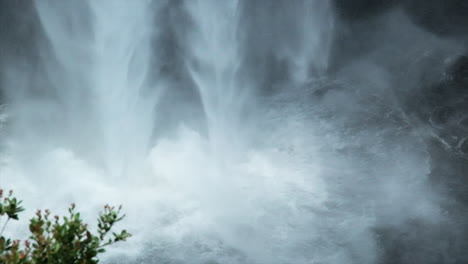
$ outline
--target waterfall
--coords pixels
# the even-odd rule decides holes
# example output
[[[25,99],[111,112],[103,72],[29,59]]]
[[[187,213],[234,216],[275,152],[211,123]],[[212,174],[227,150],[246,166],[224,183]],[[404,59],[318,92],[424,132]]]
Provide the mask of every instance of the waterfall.
[[[150,63],[151,25],[150,3],[146,1],[127,3],[120,1],[84,1],[77,3],[60,3],[44,1],[36,3],[41,24],[51,47],[50,56],[55,59],[56,65],[50,66],[49,73],[56,91],[66,110],[71,112],[66,121],[73,123],[77,121],[81,124],[71,124],[74,130],[80,131],[91,127],[89,134],[83,141],[93,142],[93,153],[112,177],[128,177],[136,162],[144,157],[149,147],[152,132],[153,110],[156,98],[146,81]],[[81,114],[83,107],[91,112],[82,120],[76,120],[75,116]],[[75,135],[69,135],[68,141],[76,141]]]
[[[392,78],[392,70],[404,66],[386,65],[391,62],[378,47],[356,60],[350,55],[340,57],[340,43],[358,23],[346,28],[335,11],[334,1],[308,0],[285,1],[211,0],[86,0],[78,1],[40,0],[31,2],[31,46],[24,57],[27,67],[14,60],[2,62],[1,90],[5,97],[1,112],[0,188],[14,188],[29,210],[46,207],[58,212],[74,201],[88,221],[104,203],[122,204],[128,216],[123,224],[135,235],[124,246],[112,248],[102,263],[290,263],[365,264],[377,263],[381,255],[379,229],[402,226],[415,219],[435,224],[444,219],[436,192],[428,188],[431,163],[421,127],[414,127],[392,88],[398,81]],[[375,20],[389,28],[398,21],[414,35],[424,39],[428,36],[401,13],[390,14],[395,20]],[[426,47],[448,47],[436,54],[450,54],[452,43],[437,40]],[[409,56],[420,56],[416,49],[408,51]]]
[[[186,40],[188,49],[187,67],[200,95],[206,116],[210,139],[215,144],[218,152],[222,153],[228,141],[236,141],[235,136],[240,132],[242,108],[246,106],[246,87],[242,87],[236,79],[242,62],[242,54],[238,43],[237,28],[239,24],[239,18],[238,1],[192,1],[186,3],[186,8],[193,22],[193,31]]]

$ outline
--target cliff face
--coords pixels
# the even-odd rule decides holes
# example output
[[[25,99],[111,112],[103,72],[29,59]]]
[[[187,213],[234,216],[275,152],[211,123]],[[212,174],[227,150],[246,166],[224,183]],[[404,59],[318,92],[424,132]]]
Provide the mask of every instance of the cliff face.
[[[402,102],[402,107],[412,115],[417,115],[420,121],[434,129],[436,136],[446,147],[462,156],[466,156],[466,143],[463,135],[466,134],[468,113],[466,108],[468,97],[468,52],[464,46],[468,40],[468,3],[462,0],[446,1],[392,0],[394,1],[365,0],[347,1],[335,0],[334,4],[338,18],[338,25],[336,29],[332,66],[332,71],[338,71],[357,60],[366,60],[384,69],[395,78],[390,81],[394,84],[392,89]]]
[[[336,43],[333,71],[338,72],[347,65],[363,58],[372,62],[375,67],[381,67],[391,75],[392,94],[397,97],[401,107],[409,120],[410,126],[419,131],[425,142],[430,159],[431,169],[429,177],[433,190],[440,195],[439,200],[447,221],[436,224],[418,220],[410,221],[401,226],[395,227],[383,225],[375,229],[382,247],[382,263],[465,263],[468,259],[466,251],[468,232],[467,215],[468,203],[468,106],[468,53],[465,47],[468,39],[468,1],[407,0],[389,1],[369,0],[347,1],[334,0],[340,23],[336,37],[342,43]],[[390,22],[396,16],[398,21]],[[462,47],[452,49],[448,47]],[[383,33],[393,31],[396,33]]]
[[[3,87],[9,84],[9,78],[17,78],[12,76],[12,71],[18,72],[29,73],[23,76],[24,79],[31,78],[33,82],[37,82],[37,78],[40,73],[39,64],[40,58],[38,43],[42,37],[41,30],[36,12],[33,5],[33,1],[0,1],[0,94],[0,102],[4,102],[9,95]]]
[[[468,3],[463,0],[444,1],[438,0],[355,0],[351,1],[341,0],[334,0],[337,13],[340,17],[349,21],[354,20],[365,20],[382,14],[392,9],[400,8],[406,12],[416,24],[436,34],[446,36],[466,36],[468,24],[468,18],[466,15],[468,11]]]

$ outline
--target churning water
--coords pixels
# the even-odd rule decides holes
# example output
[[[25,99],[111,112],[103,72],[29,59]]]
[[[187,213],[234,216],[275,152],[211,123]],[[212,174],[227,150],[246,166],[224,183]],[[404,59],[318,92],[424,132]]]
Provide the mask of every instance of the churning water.
[[[105,261],[127,263],[328,263],[333,264],[376,263],[381,253],[377,228],[383,226],[397,227],[415,219],[430,223],[443,221],[438,194],[429,187],[430,160],[424,141],[428,135],[411,116],[407,116],[392,90],[392,75],[371,60],[359,60],[329,75],[333,37],[339,26],[330,1],[267,1],[213,0],[157,1],[84,0],[80,1],[34,1],[35,29],[29,55],[3,66],[2,88],[6,101],[2,114],[2,147],[0,180],[3,188],[14,188],[29,210],[45,207],[59,213],[74,201],[90,222],[104,203],[123,204],[127,217],[120,227],[127,227],[134,236],[127,242],[112,249]],[[427,36],[397,11],[388,23],[407,23],[408,36]],[[442,55],[454,50],[455,45],[434,39],[434,46]],[[418,56],[418,51],[409,49],[408,57]],[[20,223],[10,231],[22,233]]]

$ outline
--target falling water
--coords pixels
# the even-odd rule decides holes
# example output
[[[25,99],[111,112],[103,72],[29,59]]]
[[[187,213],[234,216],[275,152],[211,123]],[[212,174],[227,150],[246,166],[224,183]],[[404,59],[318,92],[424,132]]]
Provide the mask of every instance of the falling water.
[[[186,3],[186,8],[194,23],[192,32],[187,40],[189,56],[187,66],[191,76],[199,92],[206,115],[210,139],[217,144],[224,140],[232,140],[240,126],[240,114],[245,102],[245,89],[236,80],[238,70],[241,65],[242,55],[236,40],[236,30],[239,24],[238,1],[192,1]],[[221,152],[227,147],[221,145],[217,151]],[[212,13],[208,10],[218,10]]]
[[[93,132],[84,141],[91,141],[99,148],[92,150],[105,168],[112,177],[128,176],[136,162],[144,157],[144,153],[149,147],[152,130],[152,113],[155,101],[155,93],[149,91],[146,83],[150,60],[149,55],[151,36],[150,28],[151,24],[150,4],[144,0],[131,3],[124,3],[120,1],[83,1],[79,3],[62,3],[40,2],[36,3],[39,17],[52,49],[52,55],[56,60],[58,69],[64,71],[64,75],[56,76],[57,72],[50,73],[53,79],[57,80],[56,89],[65,107],[71,107],[72,115],[84,108],[89,108],[91,113],[84,122],[91,124]],[[76,122],[73,117],[67,117],[68,122]],[[76,126],[75,130],[82,130]]]
[[[0,118],[2,141],[0,181],[3,188],[14,188],[25,201],[27,209],[48,207],[58,212],[74,201],[90,219],[103,203],[122,203],[128,216],[125,223],[134,235],[125,246],[112,249],[105,260],[124,263],[376,263],[381,249],[375,229],[381,226],[400,226],[409,219],[423,219],[433,223],[442,218],[435,193],[428,188],[429,158],[421,131],[408,129],[410,120],[390,91],[391,81],[385,69],[368,62],[360,62],[329,75],[336,21],[330,1],[308,0],[290,2],[274,1],[209,0],[153,1],[88,0],[84,1],[35,1],[32,9],[36,19],[33,54],[25,59],[34,69],[15,66],[15,61],[3,66],[2,88],[7,102]],[[414,35],[426,35],[406,20]],[[11,232],[23,233],[18,224]]]

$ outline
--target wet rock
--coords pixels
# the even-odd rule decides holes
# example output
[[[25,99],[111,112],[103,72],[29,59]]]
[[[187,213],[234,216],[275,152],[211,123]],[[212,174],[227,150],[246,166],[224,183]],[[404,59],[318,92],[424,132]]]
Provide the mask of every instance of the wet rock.
[[[468,1],[464,0],[405,0],[403,2],[406,10],[415,23],[423,27],[429,31],[442,36],[467,36],[468,32]]]
[[[334,4],[337,10],[338,15],[343,18],[351,20],[356,19],[365,19],[383,13],[396,4],[400,2],[399,0],[357,0],[353,1],[345,0],[335,0]]]

